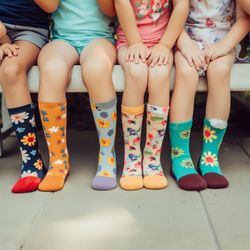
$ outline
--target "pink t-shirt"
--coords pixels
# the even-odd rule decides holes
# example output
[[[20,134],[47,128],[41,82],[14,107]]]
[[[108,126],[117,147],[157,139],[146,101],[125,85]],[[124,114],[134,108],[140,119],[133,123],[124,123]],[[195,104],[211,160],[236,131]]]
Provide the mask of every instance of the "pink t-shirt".
[[[130,0],[131,4],[133,8],[136,19],[137,27],[141,37],[142,41],[149,47],[151,47],[158,44],[164,33],[166,29],[171,13],[171,0]],[[120,25],[117,30],[117,49],[124,45],[127,45],[127,39]]]

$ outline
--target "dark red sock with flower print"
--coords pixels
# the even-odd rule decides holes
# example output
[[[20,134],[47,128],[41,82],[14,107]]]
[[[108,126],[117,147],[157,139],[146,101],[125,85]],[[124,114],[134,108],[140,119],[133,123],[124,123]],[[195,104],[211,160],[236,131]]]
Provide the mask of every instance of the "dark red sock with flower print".
[[[14,130],[15,130],[21,153],[22,157],[22,166],[21,177],[12,188],[12,193],[22,193],[31,192],[37,190],[39,184],[45,175],[45,169],[40,154],[38,150],[38,146],[36,134],[36,128],[34,112],[34,104],[29,104],[24,106],[16,108],[12,108],[8,109]]]

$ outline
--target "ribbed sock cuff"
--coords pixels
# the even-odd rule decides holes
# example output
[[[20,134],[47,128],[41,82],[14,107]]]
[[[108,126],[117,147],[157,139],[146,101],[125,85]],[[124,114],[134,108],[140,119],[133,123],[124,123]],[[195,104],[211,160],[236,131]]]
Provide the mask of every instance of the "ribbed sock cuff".
[[[133,115],[137,115],[143,113],[144,113],[144,103],[143,105],[135,107],[131,107],[123,105],[121,107],[122,113]]]

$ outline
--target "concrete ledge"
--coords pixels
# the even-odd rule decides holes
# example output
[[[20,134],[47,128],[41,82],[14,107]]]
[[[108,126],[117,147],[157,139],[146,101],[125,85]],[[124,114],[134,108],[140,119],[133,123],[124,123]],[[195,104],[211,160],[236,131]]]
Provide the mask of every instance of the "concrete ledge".
[[[231,91],[250,91],[250,64],[234,64],[231,77]],[[71,80],[67,90],[67,92],[71,93],[78,92],[88,92],[82,82],[80,71],[80,66],[76,65],[73,69]],[[113,81],[115,88],[117,92],[122,92],[124,88],[124,74],[122,69],[120,65],[115,65],[113,72]],[[37,66],[33,66],[28,75],[29,86],[32,93],[37,93],[39,86],[39,70]],[[206,82],[206,78],[201,78],[198,87],[198,91],[206,91],[207,89]],[[174,68],[171,73],[171,90],[173,89],[174,75]],[[0,94],[2,91],[0,87]]]

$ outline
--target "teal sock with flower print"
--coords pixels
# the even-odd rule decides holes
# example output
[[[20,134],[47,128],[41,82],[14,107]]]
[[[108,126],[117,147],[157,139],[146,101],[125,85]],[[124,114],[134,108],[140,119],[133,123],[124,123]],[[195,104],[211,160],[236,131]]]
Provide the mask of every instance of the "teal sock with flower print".
[[[12,187],[12,192],[17,193],[22,193],[29,192],[37,190],[39,184],[44,177],[46,172],[39,152],[38,147],[36,132],[36,126],[34,112],[34,104],[29,104],[24,106],[16,108],[12,108],[8,109],[14,130],[15,130],[21,153],[22,157],[22,166],[21,177],[16,184]]]
[[[114,188],[117,186],[116,173],[116,159],[114,146],[115,142],[116,129],[117,115],[117,99],[115,98],[109,102],[103,103],[97,103],[91,102],[91,107],[93,114],[98,134],[100,147],[98,166],[97,172],[95,177],[92,182],[92,188],[99,190],[109,190]]]
[[[206,183],[202,178],[197,172],[194,166],[190,153],[189,147],[190,141],[190,137],[192,125],[192,120],[186,122],[180,123],[170,123],[169,126],[170,133],[171,149],[172,168],[172,172],[177,181],[179,187],[186,190],[201,190],[206,188]]]
[[[203,149],[201,157],[199,163],[199,168],[203,177],[207,181],[208,187],[213,188],[224,188],[228,186],[228,182],[224,176],[223,175],[219,164],[218,157],[219,150],[226,131],[226,127],[224,128],[215,128],[208,119],[204,118],[203,139]]]

